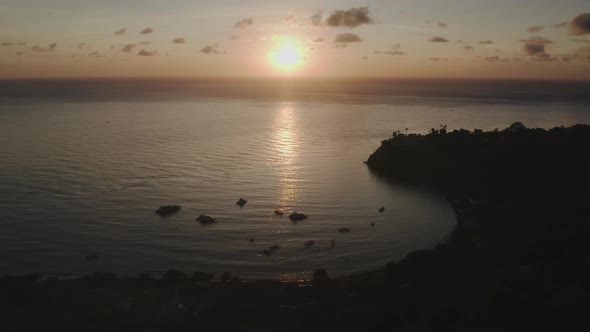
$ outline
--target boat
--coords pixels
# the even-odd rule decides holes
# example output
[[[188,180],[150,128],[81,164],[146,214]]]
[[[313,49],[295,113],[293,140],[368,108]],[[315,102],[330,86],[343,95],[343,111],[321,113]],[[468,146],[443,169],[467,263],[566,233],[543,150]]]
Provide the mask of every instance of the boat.
[[[235,203],[241,207],[243,207],[247,202],[248,201],[242,198],[241,198]]]
[[[315,244],[315,241],[311,240],[307,241],[303,244],[307,247],[311,246]]]
[[[198,218],[197,216],[196,220],[198,221],[202,224],[208,224],[215,223],[216,221],[216,219],[210,216],[201,214]]]
[[[291,221],[299,221],[304,220],[308,218],[308,216],[302,213],[294,212],[288,216]]]
[[[181,210],[181,206],[177,205],[168,205],[164,206],[161,206],[159,209],[155,210],[155,213],[163,217],[177,212]]]

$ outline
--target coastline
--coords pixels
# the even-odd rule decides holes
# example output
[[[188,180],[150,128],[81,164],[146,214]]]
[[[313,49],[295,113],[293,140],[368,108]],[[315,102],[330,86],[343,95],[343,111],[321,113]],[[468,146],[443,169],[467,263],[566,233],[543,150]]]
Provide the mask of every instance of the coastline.
[[[216,282],[210,274],[196,273],[192,276],[171,269],[161,280],[145,275],[124,280],[108,273],[67,280],[48,279],[40,282],[33,276],[0,279],[0,294],[11,324],[17,324],[17,330],[36,330],[50,327],[70,331],[82,326],[96,326],[98,330],[117,330],[123,326],[132,330],[265,330],[301,331],[311,329],[349,331],[371,330],[432,331],[471,331],[574,330],[585,324],[585,305],[590,299],[590,289],[587,284],[590,273],[590,264],[584,254],[590,252],[589,197],[586,189],[590,183],[587,171],[590,167],[587,145],[590,140],[590,125],[546,130],[528,129],[519,123],[503,131],[481,132],[433,130],[428,135],[398,134],[384,142],[366,163],[374,172],[392,179],[424,184],[445,191],[457,217],[457,224],[448,237],[434,248],[411,252],[403,259],[376,270],[334,279],[328,277],[329,271],[316,270],[312,282],[292,283],[264,280],[248,282],[228,274]]]

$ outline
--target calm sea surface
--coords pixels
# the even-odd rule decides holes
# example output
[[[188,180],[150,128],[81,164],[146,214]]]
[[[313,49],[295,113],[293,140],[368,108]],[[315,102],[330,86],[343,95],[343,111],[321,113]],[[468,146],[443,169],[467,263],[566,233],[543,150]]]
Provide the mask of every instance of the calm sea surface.
[[[590,122],[588,83],[522,82],[400,81],[214,81],[0,81],[0,276],[39,273],[54,276],[70,276],[102,271],[133,275],[143,272],[160,273],[171,268],[187,271],[230,272],[245,278],[305,279],[314,268],[326,268],[331,275],[346,275],[378,267],[393,259],[400,259],[412,250],[435,246],[455,225],[455,214],[442,196],[422,189],[392,184],[370,174],[363,162],[394,130],[424,132],[445,123],[449,128],[484,129],[503,128],[518,120],[533,128]],[[296,223],[272,213],[274,209],[307,213],[311,219]],[[180,204],[183,208],[179,213],[162,219],[153,210],[164,204]],[[203,226],[194,220],[201,213],[216,217],[219,223]],[[261,251],[277,243],[281,249],[268,258]],[[90,253],[100,253],[99,260],[87,261],[83,258]],[[234,203],[242,196],[249,202],[242,209]],[[350,227],[350,233],[339,234],[339,227]],[[311,248],[303,245],[308,239],[316,242]],[[377,211],[382,205],[387,209],[382,215]]]

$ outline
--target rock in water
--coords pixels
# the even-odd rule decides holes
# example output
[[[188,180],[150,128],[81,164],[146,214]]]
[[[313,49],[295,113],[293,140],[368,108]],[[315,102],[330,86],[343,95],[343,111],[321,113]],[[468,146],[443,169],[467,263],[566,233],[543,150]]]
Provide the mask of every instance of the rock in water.
[[[243,207],[247,202],[248,201],[242,198],[241,198],[235,203],[241,207]]]
[[[181,206],[177,205],[168,205],[166,206],[161,206],[159,209],[155,210],[155,213],[161,216],[166,216],[177,212],[181,210]]]
[[[284,212],[282,210],[278,209],[276,210],[274,210],[274,214],[277,215],[284,215]]]
[[[202,224],[208,224],[215,223],[216,221],[216,219],[210,216],[204,215],[201,215],[195,219],[200,222]]]
[[[343,233],[350,232],[350,228],[344,227],[340,228],[337,230],[341,233]]]
[[[306,241],[304,244],[306,248],[307,247],[311,246],[315,244],[315,241],[311,240],[308,240],[310,241]]]
[[[302,213],[293,212],[293,213],[289,215],[289,219],[292,221],[299,221],[304,220],[308,218],[308,216]]]
[[[383,213],[385,210],[384,206],[383,208],[382,206],[379,210],[380,213]]]

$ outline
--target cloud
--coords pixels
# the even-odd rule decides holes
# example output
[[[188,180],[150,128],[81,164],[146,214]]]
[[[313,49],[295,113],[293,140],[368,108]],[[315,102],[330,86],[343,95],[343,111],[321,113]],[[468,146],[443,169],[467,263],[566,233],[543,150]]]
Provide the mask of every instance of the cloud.
[[[386,51],[382,52],[383,54],[392,55],[397,55],[399,56],[407,54],[408,53],[398,50],[389,50],[391,51]]]
[[[154,29],[149,27],[148,28],[144,28],[144,29],[140,31],[140,34],[150,34],[154,32]]]
[[[208,54],[217,54],[222,53],[219,49],[219,48],[218,44],[214,44],[206,46],[200,50],[201,53]]]
[[[481,40],[477,42],[479,43],[477,44],[486,45],[490,45],[494,44],[494,41],[490,40]]]
[[[563,22],[559,23],[552,25],[553,28],[558,29],[564,28],[569,26],[569,22]]]
[[[363,40],[362,38],[355,34],[349,33],[343,33],[335,36],[335,40],[334,41],[338,43],[347,43],[362,42]]]
[[[125,35],[127,31],[126,27],[121,29],[114,32],[115,35]]]
[[[500,60],[499,56],[487,56],[489,57],[485,57],[484,60],[488,62],[496,62],[500,61]]]
[[[88,45],[85,43],[79,43],[77,46],[78,49],[80,50],[84,50],[88,48]]]
[[[360,7],[358,8],[352,8],[348,10],[338,10],[332,13],[327,19],[325,23],[331,27],[345,27],[354,28],[361,25],[365,24],[369,24],[373,23],[373,19],[370,16],[368,7]]]
[[[127,44],[123,46],[121,50],[123,52],[131,52],[136,48],[137,44]]]
[[[590,32],[590,13],[582,13],[584,14],[580,14],[574,18],[570,24],[570,28],[569,33],[571,35],[582,35],[589,34]]]
[[[443,43],[447,43],[448,41],[448,40],[444,38],[439,36],[436,36],[429,39],[429,42]]]
[[[589,39],[581,38],[575,38],[571,39],[571,41],[581,43],[590,43],[590,40]]]
[[[473,51],[474,49],[474,47],[470,45],[467,45],[463,47],[465,49],[463,50],[469,51]]]
[[[173,43],[176,44],[186,44],[186,40],[183,38],[175,38],[174,40],[173,38]]]
[[[151,45],[152,43],[147,41],[143,41],[138,44],[140,45]]]
[[[326,40],[325,39],[320,37],[321,38],[317,38],[312,41],[315,43],[322,43]]]
[[[545,44],[526,43],[528,44],[524,44],[523,49],[526,54],[530,56],[539,57],[547,57],[549,56],[546,52]]]
[[[441,28],[446,28],[448,24],[445,22],[439,21],[438,23],[437,21],[437,26]]]
[[[56,43],[52,43],[47,47],[43,47],[39,45],[34,45],[31,49],[32,51],[41,52],[52,52],[57,48],[57,44]]]
[[[567,59],[563,61],[577,60],[580,60],[588,62],[590,62],[590,45],[586,45],[588,46],[582,46],[577,49],[571,54],[566,55]]]
[[[317,12],[317,13],[311,16],[310,18],[312,25],[317,26],[321,26],[322,24],[323,17],[323,13],[321,12]]]
[[[157,55],[157,51],[156,50],[152,51],[143,50],[143,48],[141,51],[136,54],[139,56],[155,56]]]
[[[240,20],[234,24],[234,28],[240,29],[244,29],[252,25],[253,25],[253,19],[251,18],[247,18]]]
[[[531,37],[525,40],[520,40],[521,43],[536,44],[550,44],[554,43],[550,40],[539,36],[534,36],[536,37]]]
[[[544,26],[534,25],[532,25],[527,28],[527,32],[531,33],[535,33],[540,31],[544,29]]]
[[[89,53],[88,56],[90,57],[94,57],[101,58],[106,56],[103,54],[98,53],[100,52],[91,52],[93,53]]]
[[[447,58],[434,57],[430,58],[427,60],[436,62],[443,61],[448,61],[448,59]]]

